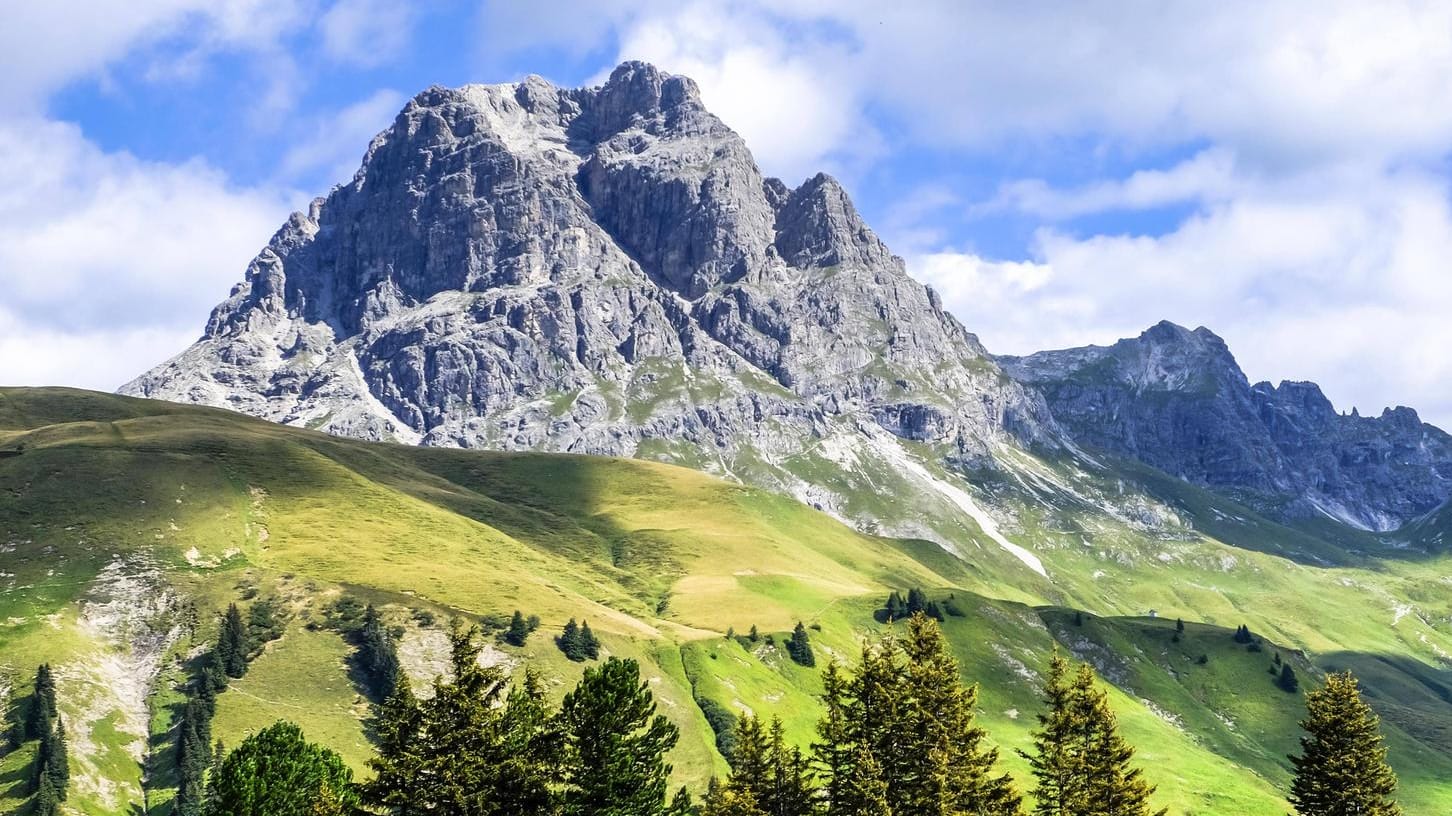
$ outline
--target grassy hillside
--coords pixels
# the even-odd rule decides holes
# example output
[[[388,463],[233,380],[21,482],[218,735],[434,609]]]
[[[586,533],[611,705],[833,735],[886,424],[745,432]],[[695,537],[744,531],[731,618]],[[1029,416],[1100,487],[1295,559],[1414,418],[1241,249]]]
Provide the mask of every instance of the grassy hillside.
[[[112,814],[169,799],[171,734],[185,662],[214,634],[218,610],[268,599],[286,612],[287,628],[220,699],[215,729],[228,744],[278,718],[291,719],[364,771],[368,704],[347,669],[351,648],[329,623],[329,606],[345,595],[377,604],[400,631],[404,667],[425,682],[445,665],[449,620],[487,621],[518,608],[541,617],[543,626],[521,650],[493,642],[485,656],[511,666],[538,665],[560,695],[583,671],[557,651],[551,638],[570,617],[588,619],[610,654],[636,656],[683,739],[673,758],[680,781],[697,786],[724,768],[698,699],[783,718],[793,739],[810,742],[821,679],[763,639],[727,638],[756,626],[779,642],[798,619],[810,624],[819,657],[850,656],[879,629],[872,613],[890,589],[923,586],[962,612],[944,623],[968,679],[982,683],[981,716],[1017,777],[1027,770],[1011,749],[1029,745],[1039,674],[1055,647],[1093,662],[1115,687],[1114,703],[1165,805],[1194,814],[1281,814],[1302,699],[1275,688],[1267,671],[1277,653],[1310,684],[1320,669],[1347,666],[1360,672],[1385,719],[1411,813],[1452,812],[1452,680],[1446,667],[1452,611],[1438,558],[1344,557],[1339,543],[1286,529],[1151,471],[1084,473],[1064,463],[1028,461],[1048,488],[1037,502],[983,480],[976,489],[1010,520],[1003,530],[1042,556],[1050,578],[1033,575],[980,533],[981,551],[952,555],[933,544],[864,535],[791,500],[676,467],[637,460],[424,449],[349,441],[218,411],[59,389],[0,389],[0,687],[12,704],[23,699],[38,662],[57,665],[62,709],[72,731],[73,810]],[[1177,515],[1178,524],[1154,527],[1105,512],[1105,497],[1128,489]],[[0,812],[19,810],[28,748],[0,760]],[[1250,652],[1229,637],[1240,622],[1266,636],[1262,652]],[[1175,641],[1173,618],[1185,618],[1187,631]]]

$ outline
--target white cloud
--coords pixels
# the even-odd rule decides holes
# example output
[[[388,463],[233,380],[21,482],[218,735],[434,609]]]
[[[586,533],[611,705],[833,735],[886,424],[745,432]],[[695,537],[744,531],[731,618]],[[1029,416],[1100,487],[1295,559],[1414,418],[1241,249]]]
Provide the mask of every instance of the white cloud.
[[[1190,326],[1207,325],[1225,338],[1252,379],[1309,379],[1319,381],[1339,407],[1375,411],[1387,404],[1408,404],[1452,427],[1452,398],[1444,384],[1452,378],[1452,326],[1444,317],[1452,311],[1452,277],[1445,272],[1452,253],[1452,214],[1443,180],[1425,175],[1346,171],[1346,176],[1269,184],[1242,183],[1243,192],[1194,216],[1165,236],[1101,235],[1078,237],[1047,228],[1038,233],[1033,260],[1015,263],[989,261],[969,252],[942,251],[909,258],[909,269],[941,290],[946,304],[997,353],[1025,353],[1044,348],[1112,342],[1166,318]]]
[[[1239,188],[1234,159],[1229,151],[1212,147],[1166,170],[1139,170],[1124,179],[1102,181],[1072,190],[1059,190],[1040,179],[1020,180],[1004,184],[993,201],[974,209],[978,213],[1011,209],[1052,220],[1058,220],[1117,210],[1142,210],[1182,203],[1221,202],[1229,199]]]
[[[0,51],[6,58],[6,80],[0,84],[0,109],[11,115],[39,110],[51,93],[80,78],[98,76],[112,63],[141,48],[185,33],[186,45],[156,62],[147,73],[154,78],[182,76],[198,70],[207,56],[218,51],[253,51],[277,56],[276,39],[306,23],[312,12],[309,0],[138,0],[126,3],[79,0],[51,0],[47,2],[7,3],[0,12]]]
[[[321,17],[320,24],[325,52],[335,60],[364,67],[373,67],[388,61],[399,54],[407,45],[411,36],[413,9],[409,4],[384,0],[339,0]]]
[[[176,340],[197,337],[210,308],[220,300],[297,201],[264,189],[233,189],[222,175],[201,162],[173,165],[144,162],[124,153],[107,153],[89,143],[74,126],[38,120],[0,125],[0,292],[5,293],[0,316],[0,383],[43,382],[112,388],[184,346]],[[95,359],[83,361],[88,348]]]
[[[359,167],[361,158],[373,137],[391,123],[405,102],[405,95],[390,89],[384,89],[375,92],[366,98],[329,115],[314,118],[311,136],[297,143],[284,155],[281,165],[282,177],[290,179],[311,171],[324,171],[331,183],[339,183],[351,178]]]

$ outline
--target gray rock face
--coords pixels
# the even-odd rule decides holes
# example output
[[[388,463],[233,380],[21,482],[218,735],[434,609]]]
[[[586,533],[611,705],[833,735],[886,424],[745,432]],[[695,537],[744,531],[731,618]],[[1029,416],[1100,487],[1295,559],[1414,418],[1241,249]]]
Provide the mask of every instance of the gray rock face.
[[[1057,420],[1082,444],[1119,452],[1196,483],[1224,490],[1285,518],[1307,518],[1322,514],[1367,530],[1392,530],[1435,508],[1452,494],[1452,436],[1424,422],[1409,408],[1388,409],[1378,418],[1339,414],[1313,382],[1249,383],[1222,339],[1203,327],[1191,331],[1163,321],[1137,337],[1106,347],[1087,347],[997,359],[1010,375],[1043,391]]]
[[[627,62],[601,88],[559,89],[535,76],[516,84],[429,89],[414,98],[370,146],[356,177],[289,219],[247,269],[245,280],[214,310],[201,341],[123,388],[123,393],[214,405],[340,434],[434,445],[641,455],[685,442],[697,453],[677,456],[733,473],[748,460],[772,467],[846,427],[932,444],[966,460],[990,463],[996,444],[1053,443],[1057,431],[1039,395],[1004,376],[978,343],[865,225],[838,182],[821,174],[795,189],[761,175],[743,141],[702,106],[694,82]],[[791,483],[784,474],[779,484],[831,506],[830,488]]]

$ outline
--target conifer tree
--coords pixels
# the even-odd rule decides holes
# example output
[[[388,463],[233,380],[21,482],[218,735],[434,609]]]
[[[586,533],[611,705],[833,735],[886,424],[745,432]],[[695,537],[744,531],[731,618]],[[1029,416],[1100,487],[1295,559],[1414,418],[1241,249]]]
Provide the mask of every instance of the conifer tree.
[[[586,658],[586,650],[579,624],[572,617],[565,626],[561,634],[557,639],[557,645],[567,658],[576,662],[583,662]]]
[[[215,773],[216,804],[206,816],[264,816],[268,814],[307,814],[321,801],[335,812],[346,812],[356,807],[357,801],[350,770],[338,755],[327,748],[308,742],[299,728],[292,723],[280,721],[242,741],[224,760]]]
[[[1028,761],[1036,782],[1033,794],[1036,803],[1033,813],[1037,816],[1077,816],[1088,811],[1089,805],[1083,755],[1074,742],[1084,730],[1068,677],[1069,662],[1056,651],[1052,656],[1044,690],[1045,711],[1037,715],[1039,729],[1033,733],[1034,753],[1019,752]]]
[[[1048,710],[1038,716],[1040,729],[1034,733],[1035,753],[1026,755],[1037,781],[1035,816],[1151,816],[1149,800],[1155,789],[1142,778],[1142,772],[1131,764],[1134,751],[1118,733],[1117,722],[1106,693],[1096,687],[1092,669],[1082,664],[1071,680],[1068,675],[1068,662],[1056,652],[1052,658],[1044,697]],[[1165,810],[1154,812],[1154,816],[1163,816]]]
[[[241,678],[246,672],[249,649],[247,630],[237,604],[231,603],[224,615],[220,630],[216,652],[221,662],[222,669],[228,677]]]
[[[677,728],[657,712],[650,686],[640,680],[639,667],[635,660],[612,658],[600,666],[588,669],[577,687],[564,698],[559,717],[560,729],[565,736],[565,782],[563,796],[564,816],[656,816],[664,809],[670,766],[664,756],[677,743]]]
[[[369,604],[364,611],[363,622],[357,633],[359,665],[367,679],[368,690],[373,700],[381,700],[388,696],[396,686],[401,670],[395,640],[385,625],[381,615],[373,605]]]
[[[46,735],[58,715],[56,688],[52,669],[48,663],[40,665],[37,669],[31,701],[26,722],[26,738],[31,739],[39,739]]]
[[[1177,618],[1176,623],[1176,632],[1182,635],[1185,631],[1185,625],[1183,619]]]
[[[1087,735],[1083,749],[1085,760],[1090,809],[1084,816],[1160,816],[1164,816],[1166,810],[1150,811],[1149,799],[1156,789],[1144,780],[1140,769],[1132,765],[1134,750],[1118,733],[1117,720],[1109,704],[1107,694],[1095,686],[1093,670],[1086,664],[1081,664],[1076,675],[1073,691]]]
[[[56,816],[59,812],[59,800],[49,778],[43,777],[34,797],[32,816]]]
[[[508,628],[504,636],[505,643],[520,648],[526,644],[530,631],[525,618],[520,610],[515,610]]]
[[[1289,663],[1283,662],[1276,683],[1279,688],[1288,693],[1295,693],[1299,691],[1299,681],[1293,669]]]
[[[1300,726],[1308,733],[1300,739],[1302,754],[1290,758],[1296,771],[1289,799],[1300,816],[1342,816],[1347,813],[1362,816],[1401,816],[1401,809],[1394,799],[1397,782],[1395,774],[1386,762],[1386,750],[1379,728],[1379,718],[1361,698],[1356,678],[1349,672],[1328,675],[1325,685],[1307,694],[1307,716]]]
[[[794,662],[807,667],[815,666],[815,657],[810,642],[809,636],[803,623],[799,621],[796,625],[787,647],[788,654]]]
[[[462,813],[470,816],[547,815],[555,812],[551,789],[557,780],[555,756],[560,750],[550,742],[552,728],[547,726],[542,692],[536,679],[527,678],[524,689],[511,692],[509,678],[500,668],[479,666],[477,630],[455,630],[451,635],[452,680],[436,680],[432,697],[417,700],[402,677],[380,709],[374,726],[379,750],[369,763],[375,776],[361,787],[366,804],[390,814]]]
[[[591,660],[595,660],[599,658],[600,648],[600,642],[593,633],[587,621],[582,623],[580,634],[580,640],[582,651],[585,657]]]
[[[765,816],[749,792],[724,786],[715,786],[708,791],[700,812],[702,816]]]
[[[678,789],[666,811],[667,816],[699,816],[699,810],[695,805],[688,790],[683,786]]]
[[[57,800],[64,801],[67,797],[69,780],[68,747],[63,718],[57,715],[53,729],[46,739],[46,764],[44,772],[49,778]]]
[[[936,623],[921,611],[910,619],[903,641],[890,634],[877,644],[864,647],[855,677],[847,678],[833,665],[824,674],[826,714],[819,724],[815,757],[823,783],[822,796],[830,815],[887,813],[935,816],[964,813],[992,816],[1018,814],[1020,798],[1007,775],[995,775],[997,752],[985,746],[985,734],[975,723],[976,688],[965,688]]]
[[[975,722],[977,686],[963,686],[957,666],[936,623],[923,614],[909,619],[907,636],[902,643],[906,659],[904,726],[898,734],[902,751],[914,757],[918,764],[917,775],[899,781],[897,796],[888,796],[895,812],[939,815],[972,813],[990,816],[1018,814],[1021,800],[1008,774],[994,775],[999,752],[985,745],[986,734]]]

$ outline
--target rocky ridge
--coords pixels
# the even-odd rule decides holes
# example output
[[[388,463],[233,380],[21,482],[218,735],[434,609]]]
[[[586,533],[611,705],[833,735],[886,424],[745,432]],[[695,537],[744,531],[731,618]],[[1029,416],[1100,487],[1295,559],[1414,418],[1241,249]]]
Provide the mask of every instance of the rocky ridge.
[[[1164,321],[1137,336],[1107,347],[1091,346],[996,359],[1011,376],[1043,392],[1056,419],[1083,445],[1127,455],[1192,482],[1223,491],[1285,519],[1328,518],[1366,530],[1392,531],[1441,505],[1452,492],[1452,436],[1425,422],[1409,407],[1388,408],[1377,418],[1338,413],[1316,384],[1308,382],[1250,383],[1223,340],[1204,327],[1192,331]]]
[[[223,407],[341,435],[432,445],[551,450],[673,459],[782,489],[845,517],[843,491],[801,472],[824,440],[867,449],[917,442],[961,465],[993,467],[996,446],[1056,445],[1057,431],[1039,394],[1004,376],[982,347],[863,222],[841,184],[821,174],[794,188],[761,174],[742,139],[704,108],[694,83],[641,63],[625,63],[598,88],[560,89],[535,76],[514,84],[430,89],[416,96],[371,144],[356,176],[290,219],[249,266],[245,279],[212,314],[202,339],[179,356],[123,387],[122,393]],[[899,534],[926,534],[924,522],[874,519]]]

